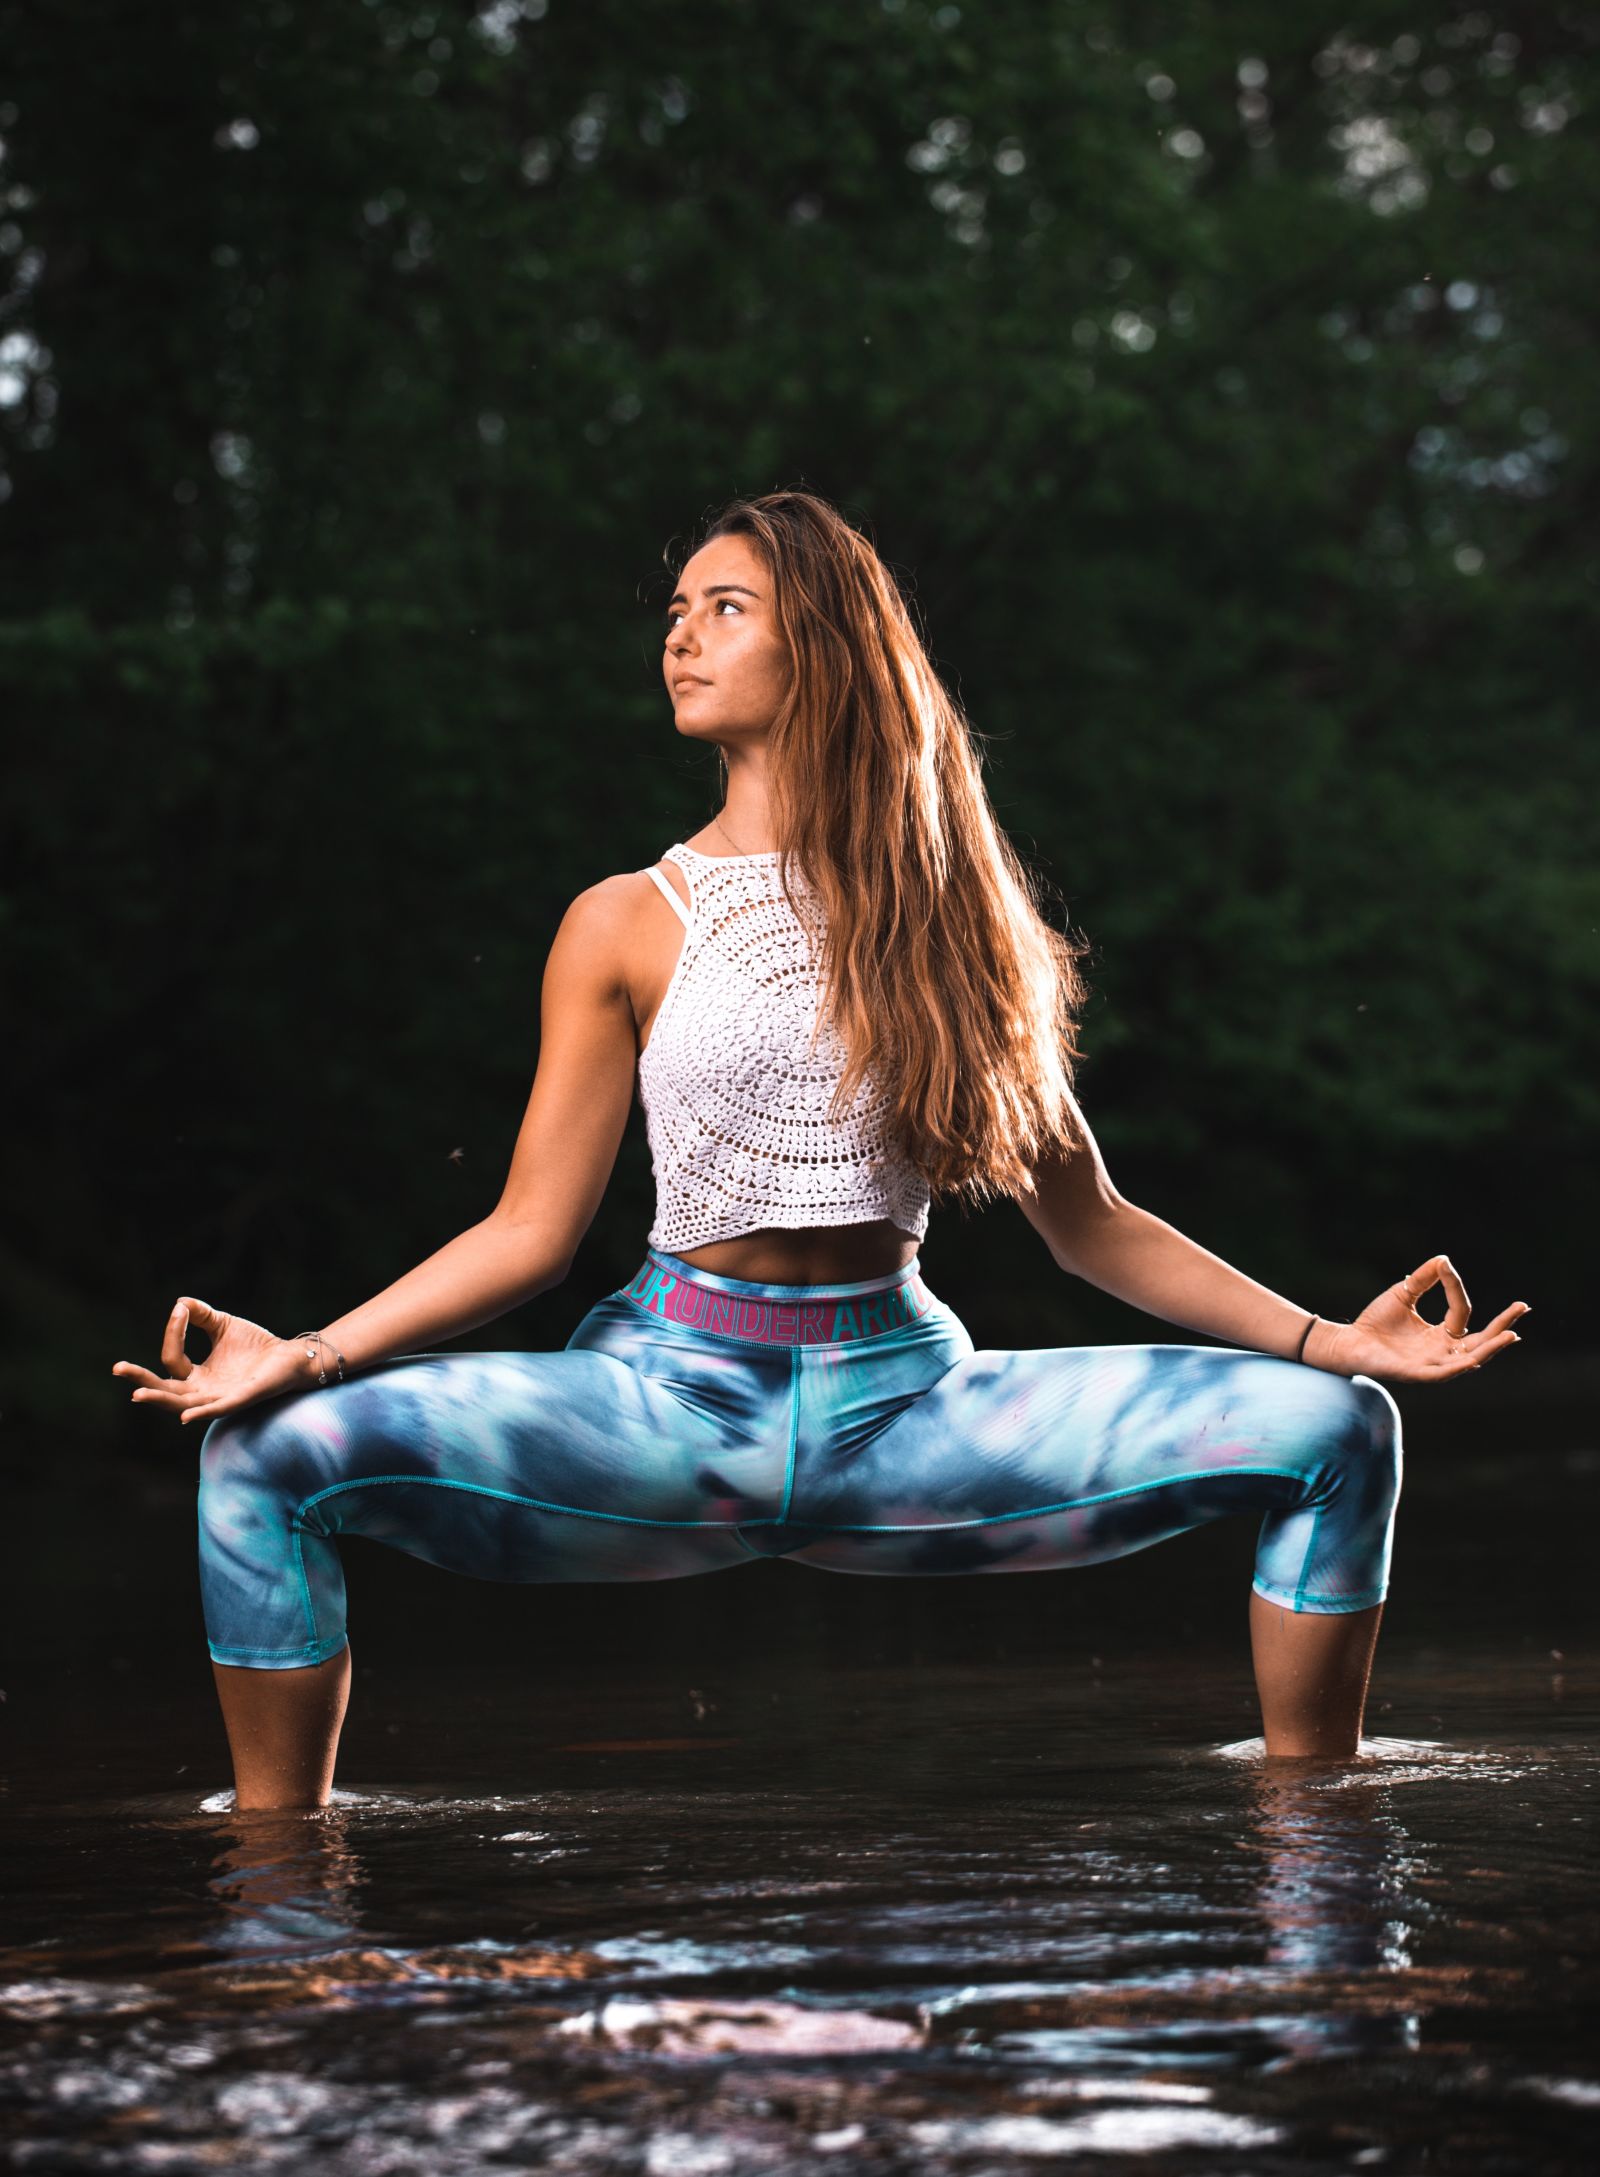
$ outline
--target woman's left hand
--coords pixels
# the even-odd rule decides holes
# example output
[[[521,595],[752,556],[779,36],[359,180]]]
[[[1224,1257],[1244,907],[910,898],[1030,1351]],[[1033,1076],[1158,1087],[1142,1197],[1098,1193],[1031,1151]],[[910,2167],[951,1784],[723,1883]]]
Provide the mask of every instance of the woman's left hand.
[[[1398,1381],[1437,1382],[1474,1370],[1519,1339],[1513,1325],[1530,1310],[1525,1302],[1512,1303],[1478,1331],[1468,1332],[1472,1307],[1460,1277],[1447,1255],[1437,1255],[1385,1290],[1348,1325],[1319,1319],[1307,1340],[1306,1358],[1322,1368],[1347,1375],[1361,1374]],[[1438,1283],[1445,1288],[1446,1315],[1440,1324],[1420,1315],[1415,1303]]]

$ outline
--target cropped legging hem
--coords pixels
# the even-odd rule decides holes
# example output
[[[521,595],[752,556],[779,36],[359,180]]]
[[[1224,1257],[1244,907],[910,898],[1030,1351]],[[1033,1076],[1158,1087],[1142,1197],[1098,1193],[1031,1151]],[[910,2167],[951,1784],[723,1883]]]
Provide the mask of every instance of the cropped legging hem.
[[[348,1644],[348,1634],[340,1634],[305,1644],[301,1649],[285,1652],[277,1649],[234,1646],[208,1641],[209,1654],[213,1661],[228,1666],[258,1669],[291,1669],[317,1666],[341,1652]]]
[[[1387,1595],[1387,1586],[1352,1595],[1316,1594],[1297,1589],[1288,1591],[1257,1578],[1251,1582],[1254,1592],[1276,1605],[1296,1613],[1309,1614],[1333,1614],[1352,1613],[1385,1602]]]

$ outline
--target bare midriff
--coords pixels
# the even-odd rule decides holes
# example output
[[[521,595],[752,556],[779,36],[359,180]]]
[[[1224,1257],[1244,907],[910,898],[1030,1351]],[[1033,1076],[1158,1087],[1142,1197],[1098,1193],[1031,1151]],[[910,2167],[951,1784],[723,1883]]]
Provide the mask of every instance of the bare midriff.
[[[713,1274],[765,1283],[827,1285],[848,1283],[892,1274],[908,1265],[918,1254],[917,1238],[885,1219],[844,1226],[763,1229],[696,1248],[681,1255],[682,1261]]]

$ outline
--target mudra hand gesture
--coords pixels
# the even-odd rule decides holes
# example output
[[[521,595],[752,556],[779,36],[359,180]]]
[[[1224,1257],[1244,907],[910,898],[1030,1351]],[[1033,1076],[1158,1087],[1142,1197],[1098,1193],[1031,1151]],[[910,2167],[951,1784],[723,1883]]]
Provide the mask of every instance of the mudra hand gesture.
[[[1361,1374],[1398,1381],[1437,1382],[1475,1369],[1519,1339],[1513,1325],[1530,1310],[1526,1303],[1513,1302],[1479,1330],[1468,1332],[1472,1306],[1459,1275],[1447,1255],[1437,1255],[1386,1289],[1349,1324],[1323,1322],[1318,1363],[1347,1375]],[[1447,1309],[1442,1322],[1434,1323],[1421,1315],[1415,1303],[1437,1284],[1444,1285]]]
[[[165,1377],[125,1360],[114,1364],[112,1374],[134,1379],[133,1402],[151,1401],[179,1412],[181,1423],[214,1418],[260,1399],[313,1381],[300,1342],[278,1338],[258,1324],[214,1308],[202,1300],[187,1295],[177,1301],[167,1321],[161,1349]],[[185,1350],[185,1337],[191,1323],[207,1335],[212,1344],[203,1361],[191,1361]]]

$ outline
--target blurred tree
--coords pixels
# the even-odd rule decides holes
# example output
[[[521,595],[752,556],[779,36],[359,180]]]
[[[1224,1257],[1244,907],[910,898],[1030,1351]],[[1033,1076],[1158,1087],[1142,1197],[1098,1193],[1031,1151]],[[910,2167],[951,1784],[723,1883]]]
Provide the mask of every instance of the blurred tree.
[[[1576,1263],[1594,1206],[1596,857],[1594,244],[1600,32],[1578,7],[1284,9],[822,0],[310,7],[220,0],[207,7],[0,7],[14,62],[0,110],[0,681],[13,753],[3,911],[13,1096],[0,1283],[23,1408],[102,1416],[114,1353],[140,1352],[180,1288],[280,1323],[346,1308],[493,1203],[528,1086],[542,955],[572,893],[695,828],[712,807],[713,770],[676,741],[656,670],[663,552],[727,495],[802,481],[838,500],[899,570],[985,745],[1000,813],[1097,948],[1083,1095],[1123,1187],[1249,1270],[1334,1313],[1446,1245],[1495,1307]],[[929,1272],[980,1331],[990,1304],[1039,1338],[1129,1334],[1127,1312],[1053,1278],[1015,1211],[1000,1208]],[[573,1293],[505,1334],[533,1336],[635,1266],[651,1184],[638,1115]],[[1559,1199],[1533,1258],[1533,1202]]]

